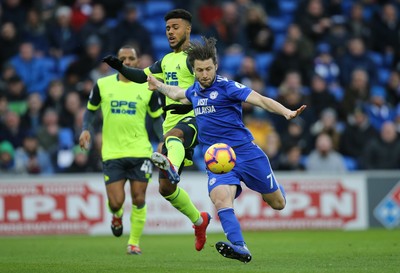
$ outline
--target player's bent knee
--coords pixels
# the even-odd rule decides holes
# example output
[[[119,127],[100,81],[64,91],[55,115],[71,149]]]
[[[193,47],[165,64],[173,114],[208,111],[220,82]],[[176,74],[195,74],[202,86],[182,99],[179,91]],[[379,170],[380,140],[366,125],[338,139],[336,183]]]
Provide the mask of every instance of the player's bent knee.
[[[286,204],[285,199],[281,198],[276,200],[275,199],[272,203],[271,201],[272,204],[270,204],[271,207],[276,210],[282,210],[284,209]]]

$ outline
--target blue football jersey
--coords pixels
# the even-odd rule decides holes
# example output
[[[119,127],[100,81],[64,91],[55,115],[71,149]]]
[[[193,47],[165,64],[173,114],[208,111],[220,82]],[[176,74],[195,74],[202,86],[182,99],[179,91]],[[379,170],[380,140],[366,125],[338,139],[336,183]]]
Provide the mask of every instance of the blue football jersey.
[[[210,145],[215,143],[222,142],[234,147],[250,142],[254,139],[251,133],[245,126],[242,120],[242,102],[246,100],[249,95],[253,90],[237,82],[233,81],[221,76],[217,75],[216,79],[210,88],[202,89],[197,81],[190,87],[186,91],[186,96],[193,105],[195,115],[198,128],[198,139],[200,144]]]

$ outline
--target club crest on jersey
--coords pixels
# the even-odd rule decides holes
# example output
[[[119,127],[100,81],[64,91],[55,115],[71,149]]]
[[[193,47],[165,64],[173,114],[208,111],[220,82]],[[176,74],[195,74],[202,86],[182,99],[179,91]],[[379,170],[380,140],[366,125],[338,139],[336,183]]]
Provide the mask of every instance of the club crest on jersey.
[[[235,81],[235,85],[236,87],[241,89],[245,87],[246,86],[240,83],[236,82]]]
[[[209,97],[211,98],[209,99],[216,99],[218,95],[218,92],[217,91],[213,91],[211,92]]]

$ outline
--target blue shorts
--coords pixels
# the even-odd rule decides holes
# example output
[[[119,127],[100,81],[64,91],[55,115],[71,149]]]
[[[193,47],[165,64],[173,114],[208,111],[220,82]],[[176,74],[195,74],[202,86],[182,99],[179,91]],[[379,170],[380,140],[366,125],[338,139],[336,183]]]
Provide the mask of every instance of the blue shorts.
[[[236,165],[229,173],[223,174],[215,174],[207,170],[208,178],[208,192],[210,193],[212,189],[219,185],[236,185],[238,186],[235,198],[239,196],[242,191],[240,182],[242,181],[248,188],[262,194],[275,192],[278,188],[278,184],[273,173],[268,157],[257,145],[252,142],[247,143],[233,148],[236,154]],[[204,154],[208,147],[203,145],[202,150]]]

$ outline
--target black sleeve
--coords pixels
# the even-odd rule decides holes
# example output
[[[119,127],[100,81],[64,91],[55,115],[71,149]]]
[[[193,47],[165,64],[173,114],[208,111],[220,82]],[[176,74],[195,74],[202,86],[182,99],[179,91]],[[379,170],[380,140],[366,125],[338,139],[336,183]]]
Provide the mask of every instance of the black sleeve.
[[[134,67],[128,67],[124,65],[123,65],[120,71],[121,74],[131,81],[138,83],[145,83],[147,80],[147,76],[142,69],[132,68]]]
[[[159,92],[153,92],[153,93],[150,99],[149,103],[149,107],[151,112],[155,112],[162,107],[162,104],[161,99],[158,93]]]
[[[94,106],[98,106],[100,104],[101,100],[100,91],[98,86],[97,83],[96,83],[92,89],[90,94],[89,96],[89,100],[90,104]]]

